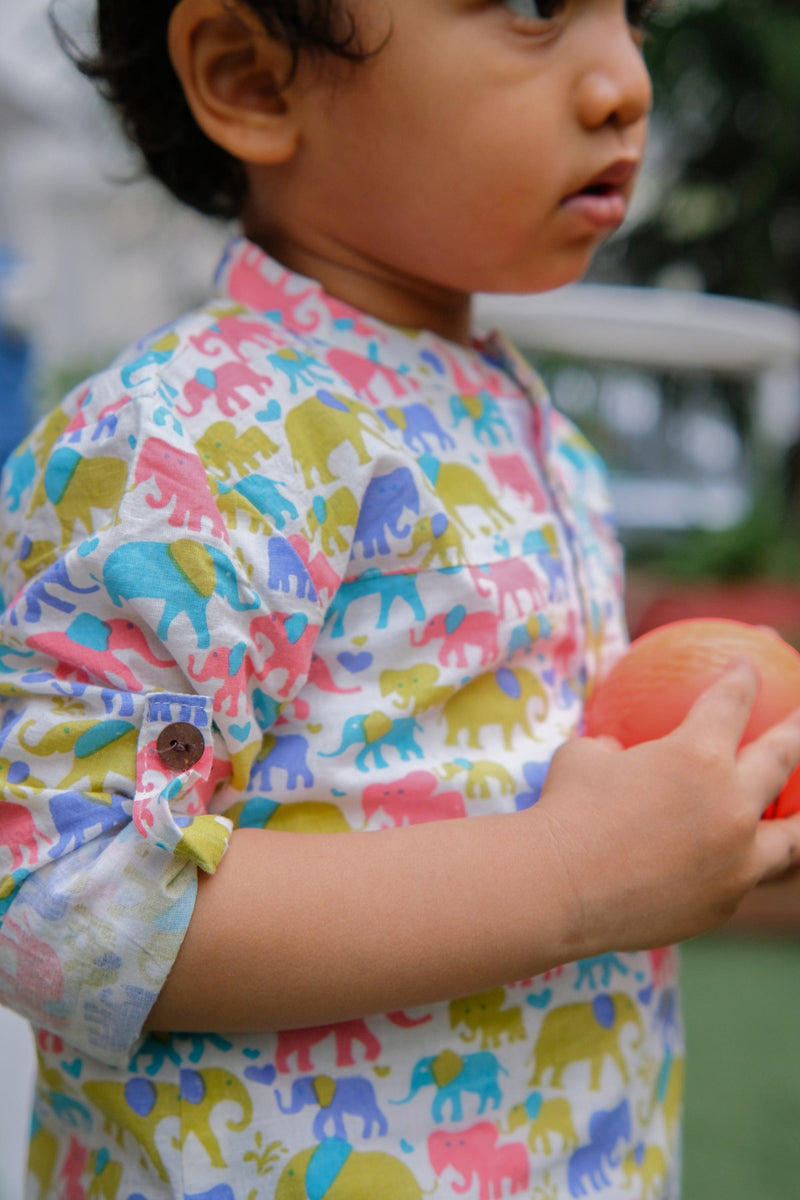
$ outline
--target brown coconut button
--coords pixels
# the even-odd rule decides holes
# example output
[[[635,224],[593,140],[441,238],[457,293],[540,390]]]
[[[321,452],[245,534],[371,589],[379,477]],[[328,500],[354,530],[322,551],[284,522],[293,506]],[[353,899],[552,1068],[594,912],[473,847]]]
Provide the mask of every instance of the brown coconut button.
[[[156,745],[157,751],[163,763],[171,769],[179,771],[187,770],[199,761],[205,751],[205,741],[201,732],[192,724],[177,721],[166,726],[159,735]]]

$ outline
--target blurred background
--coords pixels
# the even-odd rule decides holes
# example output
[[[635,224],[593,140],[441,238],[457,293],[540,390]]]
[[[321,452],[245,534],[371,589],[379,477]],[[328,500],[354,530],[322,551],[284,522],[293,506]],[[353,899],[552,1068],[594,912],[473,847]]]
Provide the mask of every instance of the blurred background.
[[[587,283],[532,299],[490,298],[480,303],[481,318],[503,323],[545,374],[558,403],[599,447],[609,465],[629,567],[629,616],[632,633],[680,616],[713,614],[770,624],[800,646],[800,4],[793,0],[669,0],[645,48],[655,80],[656,105],[646,168],[626,227],[600,252]],[[0,461],[63,392],[131,340],[205,297],[216,260],[231,230],[183,211],[137,173],[138,167],[101,104],[59,51],[46,20],[46,0],[0,1]],[[800,908],[771,909],[768,902],[748,933],[730,932],[695,941],[684,949],[685,1001],[689,1045],[684,1200],[783,1200],[800,1192]],[[26,1027],[0,1009],[0,1200],[21,1200],[21,1139],[28,1120],[31,1049]],[[91,42],[88,0],[56,0],[58,17],[83,46]]]

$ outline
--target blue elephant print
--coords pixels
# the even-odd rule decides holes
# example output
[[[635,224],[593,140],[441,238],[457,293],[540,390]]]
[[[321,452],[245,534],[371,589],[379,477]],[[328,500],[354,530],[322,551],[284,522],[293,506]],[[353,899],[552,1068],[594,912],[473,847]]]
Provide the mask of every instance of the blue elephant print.
[[[365,598],[379,597],[379,613],[375,629],[383,629],[388,626],[390,612],[395,600],[403,600],[410,609],[416,621],[424,621],[427,615],[418,593],[416,579],[413,574],[396,573],[384,575],[371,567],[358,578],[345,581],[338,590],[328,608],[326,623],[331,621],[330,636],[335,638],[345,636],[345,618],[350,605]]]
[[[364,556],[369,559],[377,553],[385,555],[390,554],[387,532],[398,538],[406,537],[412,527],[407,523],[401,523],[407,510],[418,516],[420,509],[419,495],[410,468],[402,466],[384,475],[377,476],[370,480],[365,492],[355,532],[354,541],[362,544]]]
[[[587,1179],[595,1191],[610,1187],[612,1182],[606,1173],[605,1166],[615,1167],[620,1164],[621,1154],[617,1149],[620,1143],[629,1143],[633,1135],[629,1102],[625,1099],[613,1109],[608,1111],[600,1110],[592,1114],[589,1124],[589,1143],[579,1147],[571,1154],[568,1165],[568,1181],[571,1195],[579,1198],[588,1194]]]
[[[295,1115],[309,1105],[319,1107],[313,1125],[313,1134],[320,1142],[329,1136],[347,1140],[345,1116],[358,1117],[363,1126],[362,1137],[371,1138],[374,1128],[381,1137],[388,1132],[388,1122],[378,1106],[373,1085],[369,1079],[359,1076],[343,1077],[336,1079],[324,1075],[295,1078],[292,1083],[290,1103],[285,1104],[279,1090],[274,1090],[279,1109],[284,1114]],[[332,1125],[333,1133],[328,1132],[328,1125]]]
[[[290,790],[295,790],[300,780],[307,789],[313,786],[314,778],[307,762],[309,742],[303,735],[294,733],[278,736],[269,734],[264,739],[265,753],[254,761],[250,772],[249,787],[257,787],[268,792],[272,789],[272,771],[277,768],[285,772],[286,776],[285,786]]]
[[[294,519],[299,515],[293,502],[283,495],[280,490],[280,484],[262,475],[252,474],[241,479],[231,488],[222,483],[218,484],[221,496],[231,491],[235,491],[251,504],[262,516],[269,515],[278,529],[284,529],[287,517]]]
[[[419,1060],[412,1069],[409,1094],[402,1100],[389,1100],[394,1104],[404,1104],[410,1102],[423,1087],[432,1086],[437,1090],[432,1105],[432,1115],[435,1122],[440,1124],[445,1118],[444,1107],[448,1102],[450,1106],[450,1120],[454,1122],[463,1120],[462,1093],[467,1092],[478,1096],[478,1115],[482,1114],[490,1102],[495,1110],[502,1103],[502,1094],[499,1084],[499,1073],[508,1074],[492,1052],[482,1051],[462,1056],[450,1049],[446,1049],[436,1056],[429,1056]]]
[[[269,586],[273,589],[295,595],[299,598],[307,598],[313,601],[317,601],[317,593],[310,574],[300,555],[289,540],[283,537],[276,535],[269,538],[268,545],[269,577]]]
[[[424,403],[411,403],[402,407],[392,406],[379,410],[379,414],[389,427],[400,431],[405,445],[414,453],[427,453],[434,449],[442,450],[454,448],[456,443],[452,436],[443,429],[432,410]],[[428,436],[436,443],[432,448],[428,443]]]
[[[185,613],[195,630],[198,648],[207,649],[211,645],[206,611],[212,596],[223,600],[237,613],[260,607],[260,599],[239,578],[233,562],[215,546],[187,539],[178,539],[170,543],[147,541],[126,542],[116,547],[107,558],[103,571],[103,581],[112,603],[121,609],[127,601],[149,597],[164,603],[156,635],[165,642],[172,622]]]
[[[381,751],[390,746],[397,751],[404,762],[413,757],[423,759],[423,751],[414,740],[414,731],[422,732],[421,727],[413,717],[404,717],[393,720],[378,710],[369,714],[355,714],[347,718],[343,726],[341,743],[338,750],[320,753],[320,757],[334,757],[342,754],[351,747],[363,743],[355,759],[357,769],[365,772],[369,770],[367,760],[371,756],[376,768],[385,768],[389,765]]]

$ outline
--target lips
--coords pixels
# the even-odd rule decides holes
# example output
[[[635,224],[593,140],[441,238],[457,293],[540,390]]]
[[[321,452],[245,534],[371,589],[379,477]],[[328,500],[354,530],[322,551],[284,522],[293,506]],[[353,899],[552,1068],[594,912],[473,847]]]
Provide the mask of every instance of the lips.
[[[638,159],[619,159],[591,178],[578,190],[567,195],[562,202],[561,208],[583,219],[598,230],[615,228],[621,224],[626,214],[628,201],[627,188],[637,172],[639,164]]]

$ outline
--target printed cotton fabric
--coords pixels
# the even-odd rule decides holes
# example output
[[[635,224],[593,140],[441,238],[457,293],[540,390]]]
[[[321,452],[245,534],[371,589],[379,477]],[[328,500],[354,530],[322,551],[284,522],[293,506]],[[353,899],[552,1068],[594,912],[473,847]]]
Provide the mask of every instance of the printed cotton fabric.
[[[227,250],[216,300],[142,342],[68,396],[8,461],[2,487],[0,683],[3,795],[0,811],[0,999],[33,1023],[39,1055],[28,1196],[355,1200],[443,1197],[674,1197],[683,1054],[673,953],[610,954],[448,1004],[271,1035],[142,1037],[142,1025],[172,965],[191,916],[198,870],[215,871],[233,827],[364,833],[391,825],[517,811],[536,802],[553,751],[580,728],[587,687],[624,646],[619,557],[601,466],[583,439],[556,411],[525,362],[496,335],[462,348],[429,334],[392,328],[344,306],[239,238]]]

